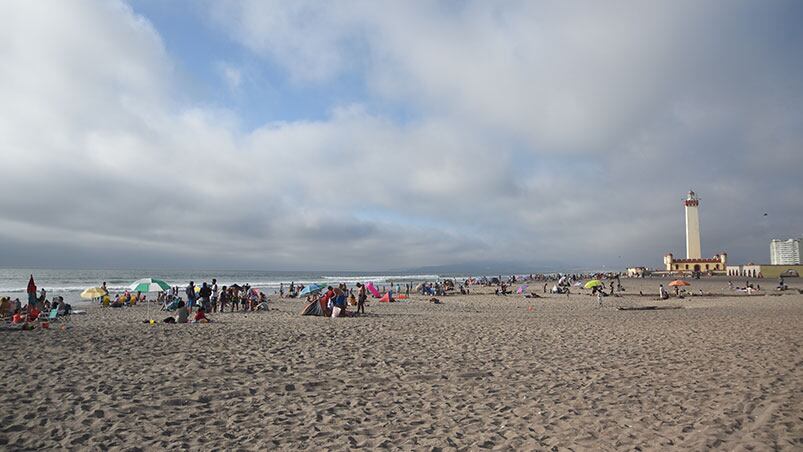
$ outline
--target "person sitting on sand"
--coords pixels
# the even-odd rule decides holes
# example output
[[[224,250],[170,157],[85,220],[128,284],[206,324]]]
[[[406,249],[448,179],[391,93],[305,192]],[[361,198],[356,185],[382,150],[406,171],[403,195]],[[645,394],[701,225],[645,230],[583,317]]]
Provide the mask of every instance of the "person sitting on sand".
[[[0,301],[0,318],[5,318],[9,316],[9,314],[13,315],[13,311],[11,311],[12,304],[11,303],[10,299],[6,297],[3,297]]]
[[[254,310],[261,311],[259,310],[263,310],[265,311],[269,310],[269,304],[268,306],[269,301],[266,295],[262,292],[260,292],[259,295],[258,299],[258,303],[255,307]]]
[[[12,317],[12,323],[15,324],[21,324],[25,322],[25,319],[22,314],[20,309],[16,309],[13,314]]]
[[[188,306],[181,300],[178,305],[177,312],[175,318],[175,323],[188,323],[190,312]]]
[[[205,308],[202,306],[200,306],[195,314],[194,318],[193,323],[209,323],[210,321],[205,315]]]
[[[669,298],[669,296],[666,290],[662,284],[659,284],[659,296],[661,300],[665,300]]]
[[[38,320],[41,313],[41,312],[37,307],[36,305],[31,305],[33,306],[29,306],[28,317],[28,321],[32,322]]]

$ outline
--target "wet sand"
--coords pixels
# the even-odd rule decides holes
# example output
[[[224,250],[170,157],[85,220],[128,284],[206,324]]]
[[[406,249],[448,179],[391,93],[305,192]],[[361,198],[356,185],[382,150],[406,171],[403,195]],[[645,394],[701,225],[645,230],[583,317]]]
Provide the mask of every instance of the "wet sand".
[[[763,296],[705,296],[660,302],[637,292],[657,293],[658,280],[624,280],[626,296],[606,298],[601,309],[589,295],[551,296],[539,299],[481,294],[443,297],[439,306],[418,295],[408,302],[389,304],[371,303],[363,318],[331,319],[298,316],[302,302],[279,301],[266,313],[211,315],[217,322],[206,325],[146,325],[146,308],[92,309],[48,330],[0,333],[6,353],[0,363],[7,387],[0,395],[0,448],[148,450],[173,449],[479,449],[649,449],[803,449],[803,333],[803,295]],[[726,281],[696,281],[693,290],[723,293]],[[682,309],[624,312],[615,308],[660,305]]]

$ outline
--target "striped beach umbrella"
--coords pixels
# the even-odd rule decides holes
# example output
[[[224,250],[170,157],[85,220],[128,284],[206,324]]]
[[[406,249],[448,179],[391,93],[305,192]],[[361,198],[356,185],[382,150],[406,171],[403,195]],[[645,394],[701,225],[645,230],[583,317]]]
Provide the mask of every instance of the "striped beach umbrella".
[[[168,290],[172,287],[162,280],[153,278],[143,278],[133,283],[127,288],[133,292],[140,292],[144,293],[153,292],[160,292]]]

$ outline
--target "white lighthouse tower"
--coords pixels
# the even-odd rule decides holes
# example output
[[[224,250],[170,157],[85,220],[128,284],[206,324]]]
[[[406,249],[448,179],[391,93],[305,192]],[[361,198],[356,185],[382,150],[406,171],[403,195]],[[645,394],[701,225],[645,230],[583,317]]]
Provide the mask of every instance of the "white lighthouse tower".
[[[686,245],[687,259],[701,259],[701,254],[699,216],[699,200],[693,191],[689,191],[687,198],[684,202],[685,208],[686,240]]]

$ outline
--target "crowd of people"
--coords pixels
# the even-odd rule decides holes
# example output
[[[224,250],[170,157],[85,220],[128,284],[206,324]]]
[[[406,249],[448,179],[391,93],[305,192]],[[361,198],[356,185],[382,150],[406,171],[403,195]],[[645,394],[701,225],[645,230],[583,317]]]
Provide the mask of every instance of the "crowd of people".
[[[5,321],[10,320],[11,326],[23,329],[33,329],[38,323],[46,328],[48,320],[71,314],[72,308],[70,304],[66,303],[62,296],[56,296],[51,299],[47,299],[47,292],[45,288],[38,289],[31,274],[27,289],[28,299],[25,306],[18,297],[13,300],[9,297],[4,297],[0,298],[0,319]]]

